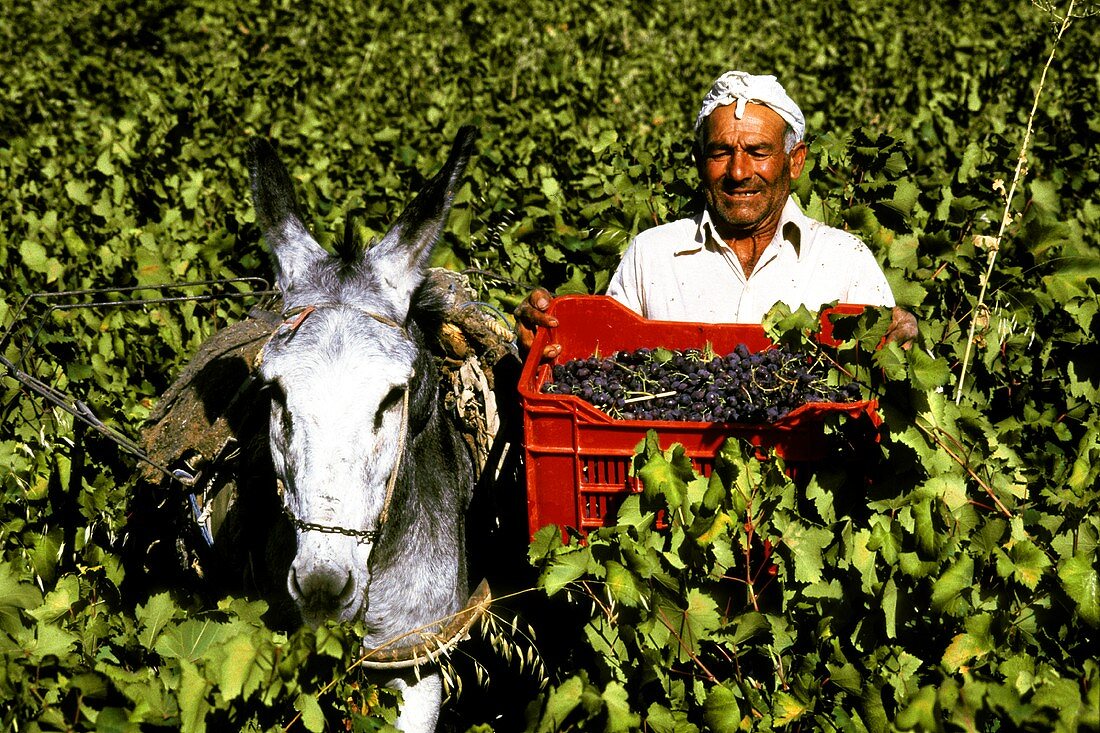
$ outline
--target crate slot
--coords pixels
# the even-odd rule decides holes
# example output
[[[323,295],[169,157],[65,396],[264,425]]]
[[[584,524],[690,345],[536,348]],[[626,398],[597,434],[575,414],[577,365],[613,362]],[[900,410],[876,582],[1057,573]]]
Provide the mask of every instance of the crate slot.
[[[581,456],[582,487],[598,486],[611,487],[621,491],[629,488],[629,480],[630,458],[611,456]]]

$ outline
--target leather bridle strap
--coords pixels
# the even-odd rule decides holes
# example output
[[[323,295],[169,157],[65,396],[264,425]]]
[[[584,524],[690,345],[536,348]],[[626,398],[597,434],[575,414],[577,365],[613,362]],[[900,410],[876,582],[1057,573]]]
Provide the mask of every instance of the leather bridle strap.
[[[387,486],[383,506],[378,519],[378,527],[380,532],[382,526],[386,523],[394,492],[407,438],[409,419],[409,398],[410,388],[404,390],[402,402],[402,415],[401,428],[398,435],[397,458],[387,482]]]

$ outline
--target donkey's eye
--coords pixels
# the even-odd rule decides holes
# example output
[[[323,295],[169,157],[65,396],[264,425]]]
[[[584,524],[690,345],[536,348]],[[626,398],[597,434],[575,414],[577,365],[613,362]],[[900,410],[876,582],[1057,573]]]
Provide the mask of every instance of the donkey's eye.
[[[398,405],[402,400],[404,393],[404,387],[395,387],[390,390],[381,402],[375,416],[374,425],[376,431],[381,428],[384,415]]]
[[[284,436],[289,436],[292,432],[292,420],[291,413],[286,407],[284,403],[272,400],[272,419],[277,421],[280,426]]]
[[[260,388],[260,392],[265,398],[269,398],[275,403],[281,406],[285,406],[286,402],[286,393],[278,379],[265,380]]]
[[[290,412],[287,408],[286,393],[281,384],[276,378],[265,382],[260,389],[260,394],[271,401],[271,416],[281,427],[284,435],[289,435],[291,431],[291,419]]]

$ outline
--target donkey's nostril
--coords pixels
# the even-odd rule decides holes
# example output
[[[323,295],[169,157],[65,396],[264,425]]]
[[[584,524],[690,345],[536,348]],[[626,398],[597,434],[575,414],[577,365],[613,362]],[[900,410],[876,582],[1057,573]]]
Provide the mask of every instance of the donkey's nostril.
[[[303,609],[308,611],[311,615],[334,616],[349,604],[354,590],[354,580],[351,572],[345,569],[329,568],[316,568],[305,571],[295,566],[291,571],[289,582],[291,592]]]
[[[343,587],[340,592],[339,597],[342,598],[347,598],[351,593],[353,585],[353,580],[352,576],[350,572],[347,573],[346,581]]]

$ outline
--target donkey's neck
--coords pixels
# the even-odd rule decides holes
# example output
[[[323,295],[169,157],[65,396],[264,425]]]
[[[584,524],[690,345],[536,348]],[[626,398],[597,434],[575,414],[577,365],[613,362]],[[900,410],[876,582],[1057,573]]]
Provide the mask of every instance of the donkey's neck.
[[[464,534],[464,516],[472,486],[473,464],[466,443],[448,423],[438,404],[433,401],[433,409],[422,430],[410,433],[389,517],[371,557],[371,582],[368,591],[369,602],[365,620],[371,631],[364,639],[365,646],[383,643],[413,629],[431,628],[461,609],[468,592]]]

